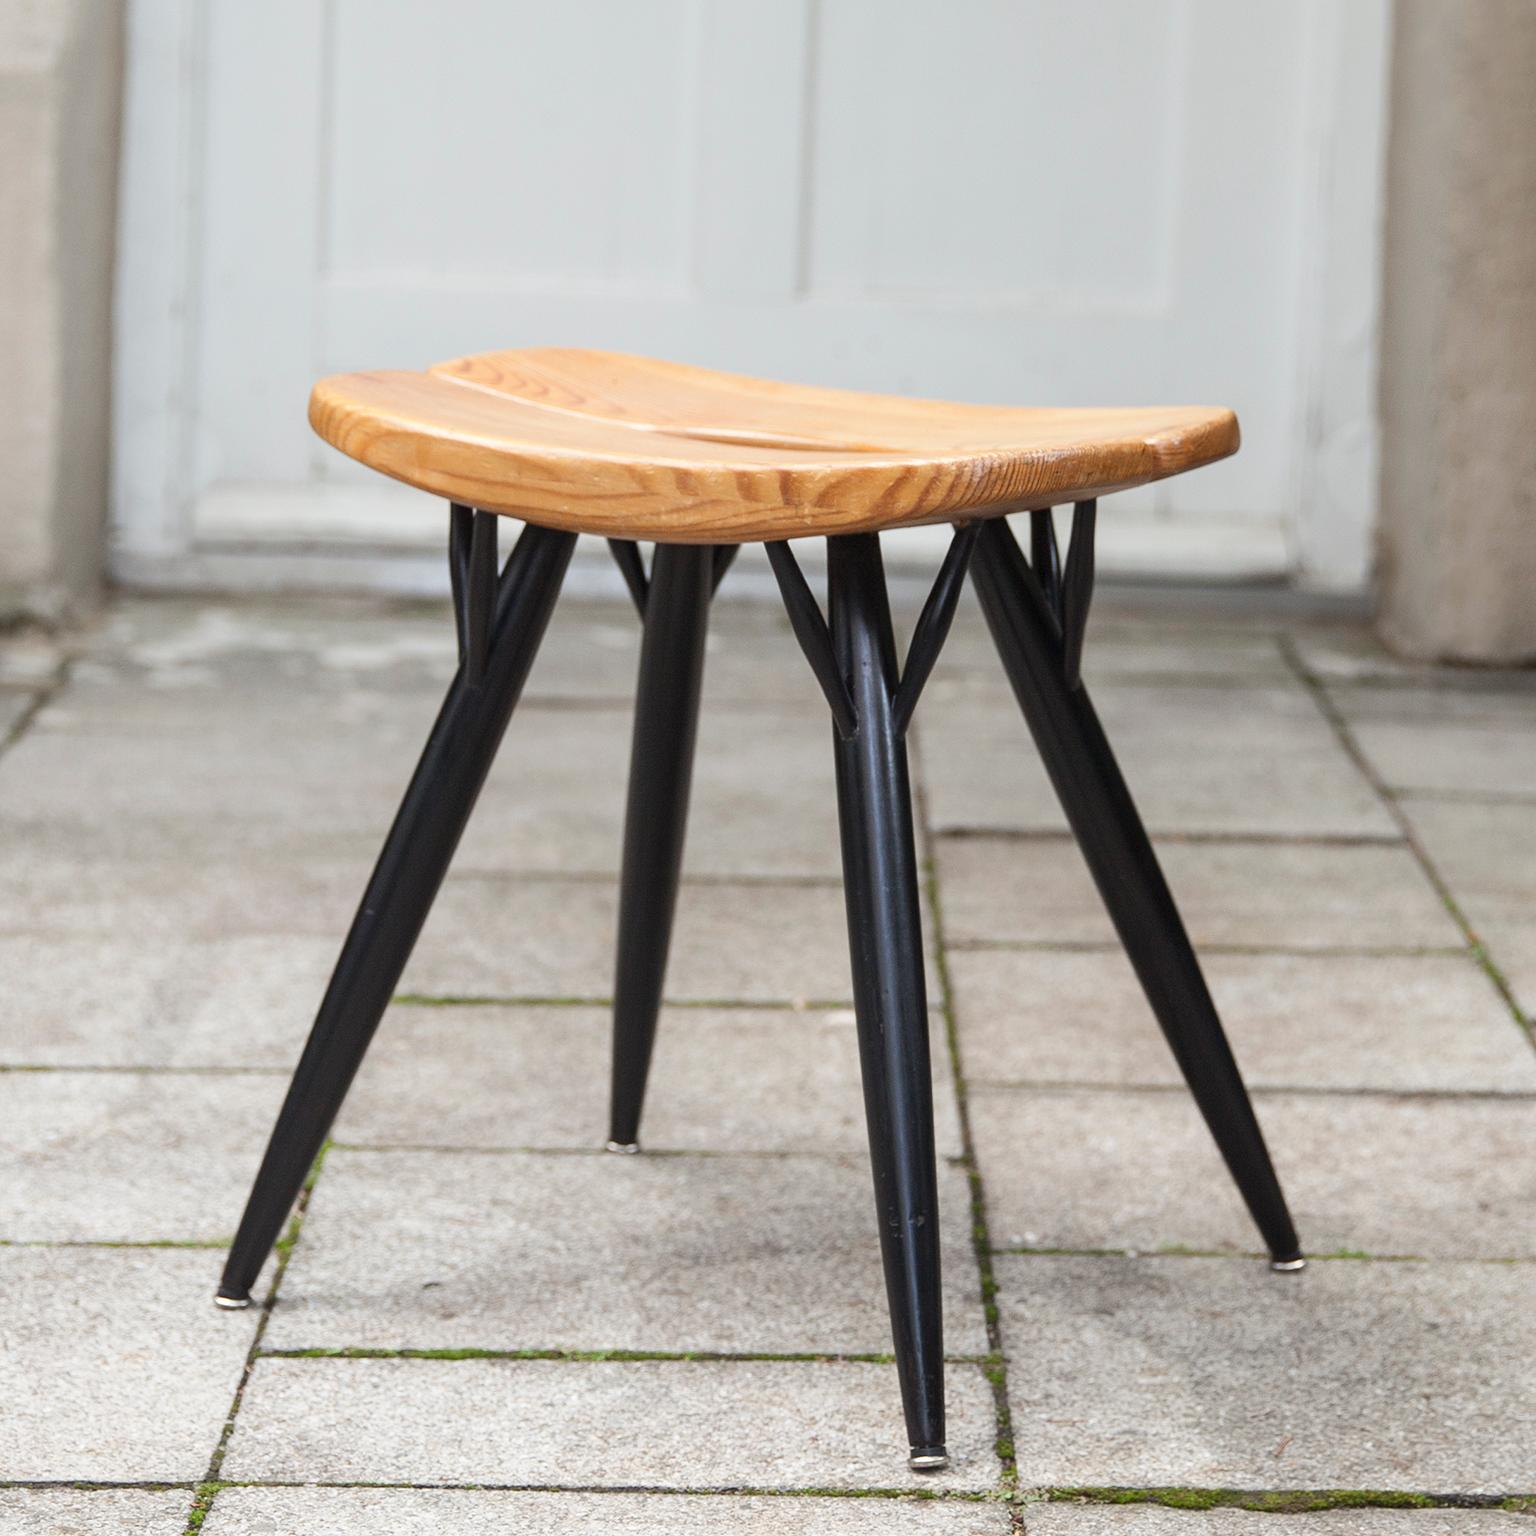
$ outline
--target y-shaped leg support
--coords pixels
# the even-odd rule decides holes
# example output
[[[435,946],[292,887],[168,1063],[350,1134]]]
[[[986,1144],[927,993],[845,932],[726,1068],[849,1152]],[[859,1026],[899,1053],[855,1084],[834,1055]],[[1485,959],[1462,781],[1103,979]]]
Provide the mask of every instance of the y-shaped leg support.
[[[1078,505],[1064,576],[1054,578],[1054,538],[1042,532],[1037,511],[1033,552],[1046,563],[1039,575],[1026,563],[1003,518],[985,523],[970,574],[1008,677],[1078,843],[1163,1032],[1278,1270],[1302,1268],[1298,1239],[1262,1134],[1196,957],[1139,815],[1078,673],[1092,576],[1092,502]]]
[[[494,515],[454,507],[450,556],[461,643],[461,662],[358,909],[270,1140],[226,1264],[216,1301],[225,1308],[243,1308],[332,1124],[422,929],[514,709],[558,594],[576,536],[527,526],[497,580]]]
[[[847,917],[864,1096],[887,1295],[913,1469],[930,1472],[947,1466],[938,1197],[922,931],[904,730],[949,626],[976,533],[970,528],[959,530],[914,634],[903,676],[897,660],[878,539],[873,533],[828,539],[829,630],[787,544],[767,545],[794,628],[831,706]]]

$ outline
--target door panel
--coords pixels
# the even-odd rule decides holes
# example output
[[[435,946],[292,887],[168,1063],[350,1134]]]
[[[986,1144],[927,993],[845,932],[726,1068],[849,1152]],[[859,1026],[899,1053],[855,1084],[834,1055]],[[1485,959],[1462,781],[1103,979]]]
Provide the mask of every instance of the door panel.
[[[1338,457],[1337,419],[1370,420],[1369,377],[1327,390],[1334,339],[1320,324],[1341,243],[1350,242],[1349,293],[1359,295],[1361,233],[1374,231],[1375,209],[1327,201],[1328,185],[1370,186],[1380,136],[1359,132],[1362,93],[1379,101],[1385,0],[1363,0],[1343,26],[1329,0],[925,0],[895,8],[875,0],[571,0],[555,8],[532,0],[182,0],[138,9],[131,37],[124,226],[141,240],[174,175],[188,186],[176,229],[161,232],[177,296],[174,316],[134,303],[154,263],[126,261],[119,307],[119,425],[155,431],[123,449],[115,514],[123,569],[149,577],[249,552],[436,548],[443,510],[360,472],[308,434],[303,401],[316,374],[351,368],[419,365],[460,352],[519,345],[592,345],[819,383],[1007,403],[1230,402],[1244,418],[1244,453],[1212,470],[1119,498],[1101,526],[1106,555],[1170,573],[1283,571],[1294,560],[1318,442]],[[1329,536],[1334,570],[1356,580],[1372,509],[1361,491]],[[166,91],[168,50],[182,58],[171,103],[147,100],[148,81]]]

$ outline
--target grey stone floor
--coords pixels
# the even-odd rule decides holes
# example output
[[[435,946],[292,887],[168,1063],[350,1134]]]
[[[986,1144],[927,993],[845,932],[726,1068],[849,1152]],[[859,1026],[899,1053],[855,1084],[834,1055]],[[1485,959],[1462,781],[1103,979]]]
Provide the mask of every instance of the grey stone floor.
[[[968,601],[920,711],[915,748],[942,1149],[952,1471],[926,1482],[907,1473],[868,1193],[825,714],[783,621],[726,590],[716,612],[683,897],[646,1127],[648,1156],[602,1157],[610,954],[637,625],[627,608],[573,604],[560,611],[454,870],[257,1310],[223,1315],[209,1304],[222,1254],[339,939],[454,660],[443,611],[382,602],[126,600],[70,643],[14,634],[0,651],[0,1531],[177,1533],[554,1532],[1006,1533],[1034,1536],[1514,1536],[1536,1483],[1536,767],[1536,676],[1441,673],[1392,663],[1357,629],[1100,611],[1089,638],[1089,678],[1205,960],[1314,1262],[1301,1276],[1271,1275],[1096,900]]]

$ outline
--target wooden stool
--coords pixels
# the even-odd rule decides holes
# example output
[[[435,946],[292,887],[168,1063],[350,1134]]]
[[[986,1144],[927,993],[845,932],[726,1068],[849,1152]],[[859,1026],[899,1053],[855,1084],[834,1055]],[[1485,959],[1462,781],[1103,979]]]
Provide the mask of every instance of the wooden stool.
[[[880,1240],[913,1469],[946,1466],[938,1210],[922,936],[904,732],[945,637],[968,568],[1003,665],[1083,853],[1151,1005],[1277,1269],[1301,1268],[1298,1240],[1251,1105],[1179,915],[1078,673],[1092,584],[1096,497],[1210,463],[1237,450],[1238,423],[1226,409],[1045,410],[966,406],[798,387],[601,352],[534,350],[469,356],[426,371],[347,374],[316,385],[309,418],[325,440],[373,469],[450,499],[449,551],[461,663],[355,917],[256,1179],[217,1294],[221,1306],[242,1308],[323,1143],[423,926],[527,677],[579,531],[607,536],[644,620],[618,920],[609,1150],[635,1152],[678,888],[709,606],[714,591],[741,542],[765,543],[796,634],[831,710],[853,982]],[[942,521],[957,530],[900,666],[895,650],[878,538],[879,530]],[[829,619],[824,619],[787,541],[827,537]],[[1050,507],[1075,502],[1070,552],[1060,561]],[[527,525],[499,570],[497,514]],[[1002,514],[1029,511],[1031,556],[1026,562]],[[657,541],[648,577],[633,541]]]

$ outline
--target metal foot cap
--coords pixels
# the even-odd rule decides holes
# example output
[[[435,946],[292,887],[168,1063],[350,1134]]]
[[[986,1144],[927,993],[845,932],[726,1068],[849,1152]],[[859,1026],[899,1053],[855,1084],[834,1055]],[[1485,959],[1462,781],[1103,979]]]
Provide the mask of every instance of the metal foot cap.
[[[249,1308],[252,1304],[252,1299],[249,1294],[239,1295],[230,1295],[221,1291],[215,1295],[214,1302],[217,1307],[223,1310],[241,1310]]]
[[[1284,1258],[1271,1258],[1269,1266],[1272,1272],[1285,1273],[1298,1272],[1306,1268],[1307,1262],[1304,1256],[1298,1254],[1293,1256]]]
[[[638,1154],[640,1150],[639,1142],[621,1142],[610,1139],[605,1144],[605,1150],[610,1153],[626,1155]]]
[[[949,1465],[949,1457],[945,1446],[912,1447],[909,1456],[909,1467],[915,1472],[939,1472],[947,1469]]]

